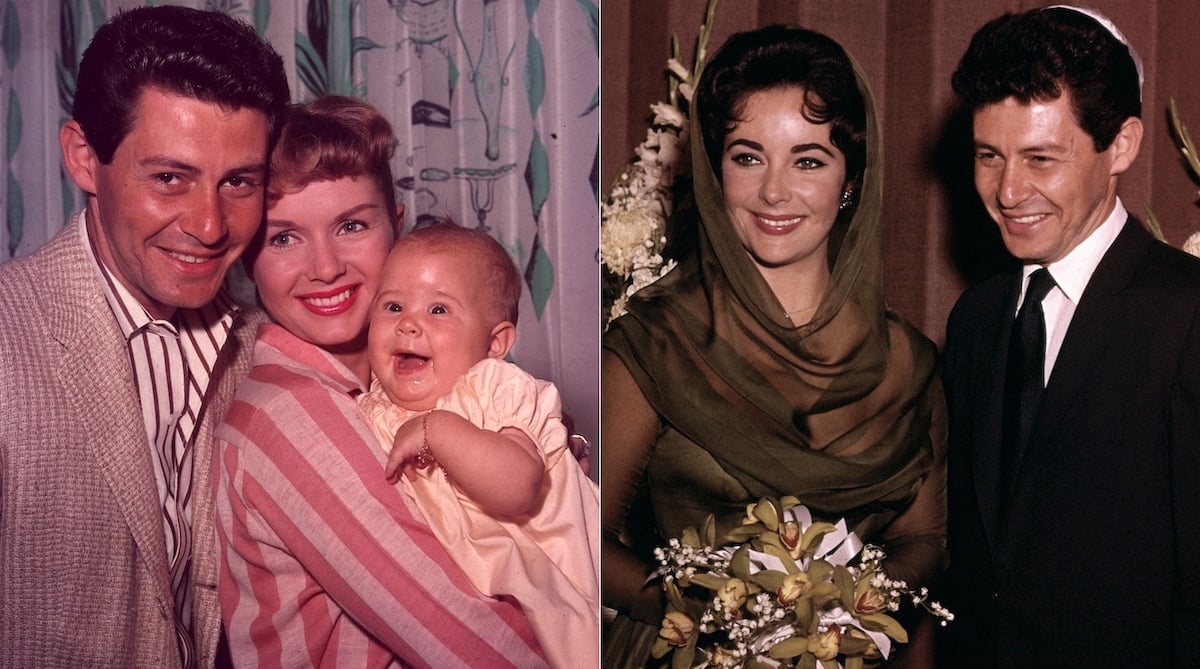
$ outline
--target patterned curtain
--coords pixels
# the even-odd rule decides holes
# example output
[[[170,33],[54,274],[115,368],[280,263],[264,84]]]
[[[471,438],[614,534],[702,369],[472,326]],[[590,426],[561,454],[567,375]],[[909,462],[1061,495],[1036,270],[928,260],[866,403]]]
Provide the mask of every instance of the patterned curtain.
[[[596,0],[193,0],[168,3],[226,12],[250,23],[276,46],[288,65],[293,100],[302,101],[327,92],[357,96],[377,105],[392,121],[400,141],[393,167],[398,197],[405,203],[407,227],[444,219],[487,230],[507,248],[527,280],[514,359],[532,374],[557,382],[578,431],[591,438],[597,434],[597,194],[599,130],[598,11]],[[0,183],[0,207],[6,221],[0,232],[0,261],[35,251],[81,207],[84,199],[61,168],[56,132],[68,117],[78,60],[96,28],[121,7],[163,3],[107,0],[0,0],[0,107],[5,178]]]

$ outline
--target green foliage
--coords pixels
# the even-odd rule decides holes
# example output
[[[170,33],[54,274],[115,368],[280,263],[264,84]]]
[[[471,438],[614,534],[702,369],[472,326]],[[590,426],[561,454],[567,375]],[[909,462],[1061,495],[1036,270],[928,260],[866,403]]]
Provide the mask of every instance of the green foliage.
[[[11,70],[18,64],[20,55],[21,37],[20,21],[17,6],[9,0],[4,8],[2,33],[0,33],[0,42],[3,48],[3,54],[6,67]]]

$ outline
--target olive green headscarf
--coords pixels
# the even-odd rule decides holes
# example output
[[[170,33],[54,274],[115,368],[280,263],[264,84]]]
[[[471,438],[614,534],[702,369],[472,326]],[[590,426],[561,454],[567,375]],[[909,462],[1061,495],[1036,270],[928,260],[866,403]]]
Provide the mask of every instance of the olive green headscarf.
[[[697,246],[668,276],[639,292],[628,304],[628,313],[612,323],[603,344],[621,359],[662,421],[705,450],[754,497],[792,493],[821,516],[846,516],[853,526],[871,515],[870,528],[878,528],[910,502],[932,459],[929,431],[936,350],[931,342],[886,307],[882,279],[882,146],[872,97],[865,77],[855,64],[855,76],[867,110],[867,160],[858,206],[841,239],[831,239],[832,278],[811,322],[796,329],[739,240],[731,222],[713,166],[709,164],[693,102],[691,136]]]

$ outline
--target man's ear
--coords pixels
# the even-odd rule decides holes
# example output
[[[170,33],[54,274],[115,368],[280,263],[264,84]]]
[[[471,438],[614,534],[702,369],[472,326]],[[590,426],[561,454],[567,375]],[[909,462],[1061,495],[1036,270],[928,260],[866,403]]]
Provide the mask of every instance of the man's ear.
[[[1136,117],[1130,117],[1123,123],[1109,149],[1113,151],[1112,176],[1120,174],[1127,170],[1137,156],[1139,151],[1144,132],[1144,127],[1140,119]]]
[[[65,168],[77,186],[84,192],[90,194],[96,194],[97,171],[100,163],[85,136],[82,128],[75,120],[69,120],[60,129],[59,140]]]
[[[491,333],[489,343],[488,357],[498,359],[502,359],[508,354],[515,342],[516,334],[515,325],[508,321],[504,321],[495,326]]]

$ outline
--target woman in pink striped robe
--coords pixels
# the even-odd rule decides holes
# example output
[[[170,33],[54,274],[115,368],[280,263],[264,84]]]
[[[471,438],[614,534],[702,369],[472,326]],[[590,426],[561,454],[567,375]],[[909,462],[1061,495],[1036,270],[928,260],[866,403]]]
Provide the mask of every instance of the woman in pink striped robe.
[[[412,502],[384,477],[384,457],[354,399],[368,388],[370,371],[365,353],[367,317],[402,211],[395,201],[389,162],[395,143],[390,124],[372,108],[358,100],[328,96],[293,109],[272,157],[266,223],[245,265],[273,322],[259,329],[251,373],[240,389],[218,433],[216,446],[217,510],[223,557],[219,592],[227,637],[234,661],[239,666],[336,667],[540,667],[547,662],[519,605],[481,595],[432,533]]]

